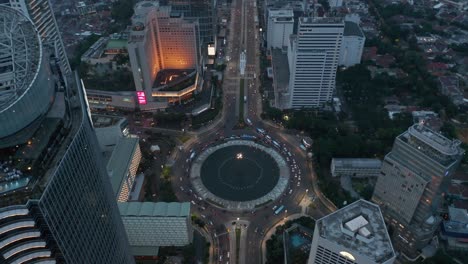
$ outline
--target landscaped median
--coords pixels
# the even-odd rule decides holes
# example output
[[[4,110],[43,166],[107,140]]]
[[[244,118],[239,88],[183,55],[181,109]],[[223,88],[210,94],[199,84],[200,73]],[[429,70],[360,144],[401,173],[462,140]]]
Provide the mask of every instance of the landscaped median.
[[[239,262],[240,243],[241,228],[240,230],[240,228],[236,228],[235,230],[236,234],[236,263],[238,264]]]
[[[240,81],[240,85],[239,102],[239,123],[242,124],[244,123],[244,88],[244,79],[241,79]]]

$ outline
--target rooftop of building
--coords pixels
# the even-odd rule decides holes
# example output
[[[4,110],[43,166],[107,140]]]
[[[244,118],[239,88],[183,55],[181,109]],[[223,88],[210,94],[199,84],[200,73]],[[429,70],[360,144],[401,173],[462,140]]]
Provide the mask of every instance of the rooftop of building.
[[[153,88],[163,91],[179,91],[184,89],[191,85],[193,85],[196,81],[197,75],[197,71],[194,69],[165,69],[158,72],[154,81]]]
[[[351,36],[364,37],[364,34],[359,26],[359,25],[354,22],[349,21],[345,21],[344,33],[344,36]]]
[[[126,39],[111,39],[107,42],[106,49],[125,49],[127,48],[128,40]]]
[[[406,132],[397,137],[407,143],[412,145],[420,151],[433,158],[439,162],[443,165],[449,165],[457,160],[463,155],[464,151],[461,147],[461,142],[457,139],[451,140],[439,133],[434,131],[427,126],[422,123],[411,126]]]
[[[339,167],[360,168],[366,167],[367,168],[380,168],[382,163],[382,161],[378,159],[364,158],[333,158],[332,160],[332,164]]]
[[[271,49],[272,60],[273,74],[274,81],[276,85],[276,87],[279,91],[288,89],[287,88],[289,83],[289,74],[288,59],[287,54],[286,54],[280,49],[278,49],[274,48],[276,49]]]
[[[318,24],[316,25],[323,24],[343,24],[344,22],[343,18],[341,17],[301,17],[299,21],[300,21],[301,24]]]
[[[293,17],[294,15],[293,10],[290,8],[286,8],[284,9],[268,9],[269,17]]]
[[[467,209],[463,208],[458,208],[450,206],[448,208],[448,219],[443,222],[442,228],[442,232],[447,236],[452,236],[460,238],[468,238],[468,213]]]
[[[150,202],[127,202],[125,203],[118,203],[119,210],[121,216],[151,216],[155,217],[159,216],[168,217],[186,217],[190,216],[190,202],[185,202],[181,203],[175,202],[168,203],[164,202],[156,202],[158,203]]]
[[[57,96],[46,116],[37,119],[27,127],[19,131],[12,137],[4,138],[0,140],[0,163],[2,163],[0,177],[0,192],[3,196],[0,200],[0,207],[17,204],[21,204],[32,198],[35,199],[39,198],[49,181],[49,178],[56,172],[53,168],[63,157],[72,141],[77,130],[80,126],[83,117],[84,101],[80,99],[82,95],[79,86],[80,82],[75,77],[77,76],[65,76],[67,79],[68,87],[71,91],[75,91],[80,95],[69,98],[66,103],[64,96]],[[53,116],[49,117],[50,111],[59,112],[59,108],[64,113],[68,110],[73,111],[69,116],[71,119],[58,118],[55,112]]]
[[[115,195],[117,196],[119,195],[119,191],[127,179],[128,171],[139,142],[139,138],[124,137],[120,139],[112,153],[112,154],[107,164],[107,171],[110,177],[111,184]]]
[[[19,11],[7,6],[0,6],[0,22],[1,20],[0,34],[2,37],[2,43],[0,50],[2,58],[0,66],[0,113],[6,111],[14,104],[21,99],[23,94],[27,93],[30,88],[32,83],[36,81],[40,70],[43,53],[42,43],[34,25],[30,20]]]
[[[316,226],[321,237],[339,245],[345,248],[353,253],[361,255],[369,258],[377,263],[382,263],[396,256],[388,234],[382,214],[378,206],[370,202],[361,199],[322,218],[317,221]]]
[[[125,119],[126,118],[117,116],[103,115],[94,114],[91,116],[94,128],[98,128],[109,127],[114,126],[125,120]]]

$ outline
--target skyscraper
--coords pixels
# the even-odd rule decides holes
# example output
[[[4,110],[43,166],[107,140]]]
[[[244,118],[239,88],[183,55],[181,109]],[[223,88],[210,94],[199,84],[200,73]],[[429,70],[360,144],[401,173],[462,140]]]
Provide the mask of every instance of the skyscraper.
[[[55,59],[59,62],[60,69],[65,74],[71,73],[71,69],[67,56],[60,34],[51,5],[49,0],[10,0],[10,6],[20,11],[33,21],[34,24],[41,37],[43,43],[53,47]]]
[[[373,264],[377,263],[386,264],[390,264],[394,262],[396,256],[393,249],[381,212],[378,206],[370,202],[363,200],[359,200],[316,221],[308,264],[334,264],[338,263],[347,264]]]
[[[134,263],[128,251],[128,243],[113,195],[109,179],[96,146],[97,142],[88,111],[81,82],[76,75],[64,74],[59,70],[59,62],[51,60],[53,52],[57,51],[53,43],[45,42],[31,20],[21,12],[6,6],[0,6],[0,109],[0,263],[37,263],[42,260],[50,263]]]
[[[289,88],[289,108],[295,109],[305,107],[319,107],[332,100],[332,96],[335,88],[335,80],[344,28],[343,18],[333,17],[322,18],[302,17],[299,20],[297,36],[291,36],[291,43],[288,50],[288,58],[290,75]]]
[[[387,154],[383,162],[381,171],[374,192],[372,200],[381,206],[385,218],[390,227],[395,248],[410,257],[417,255],[417,251],[425,247],[431,240],[440,222],[439,211],[443,203],[444,197],[451,175],[456,169],[464,153],[458,140],[451,140],[421,124],[415,124],[396,138],[391,152]]]

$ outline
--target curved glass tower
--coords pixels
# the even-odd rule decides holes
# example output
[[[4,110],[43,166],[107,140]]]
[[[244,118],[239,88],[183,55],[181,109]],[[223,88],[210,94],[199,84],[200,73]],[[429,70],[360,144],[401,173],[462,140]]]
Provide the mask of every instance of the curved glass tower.
[[[128,250],[128,242],[112,191],[109,179],[97,148],[98,144],[87,109],[82,84],[77,75],[63,74],[60,68],[60,61],[55,60],[55,47],[42,42],[35,25],[19,11],[0,5],[0,81],[0,263],[134,263],[133,259]]]

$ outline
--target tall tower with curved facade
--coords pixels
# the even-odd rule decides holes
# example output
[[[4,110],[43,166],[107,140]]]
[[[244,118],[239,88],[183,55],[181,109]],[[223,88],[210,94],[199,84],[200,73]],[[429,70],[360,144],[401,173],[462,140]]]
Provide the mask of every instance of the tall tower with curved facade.
[[[128,251],[128,242],[106,172],[97,147],[97,141],[87,109],[82,84],[77,75],[62,74],[60,63],[51,56],[55,49],[53,45],[44,43],[33,21],[19,11],[6,6],[0,6],[0,263],[120,263],[125,264],[134,262]]]

